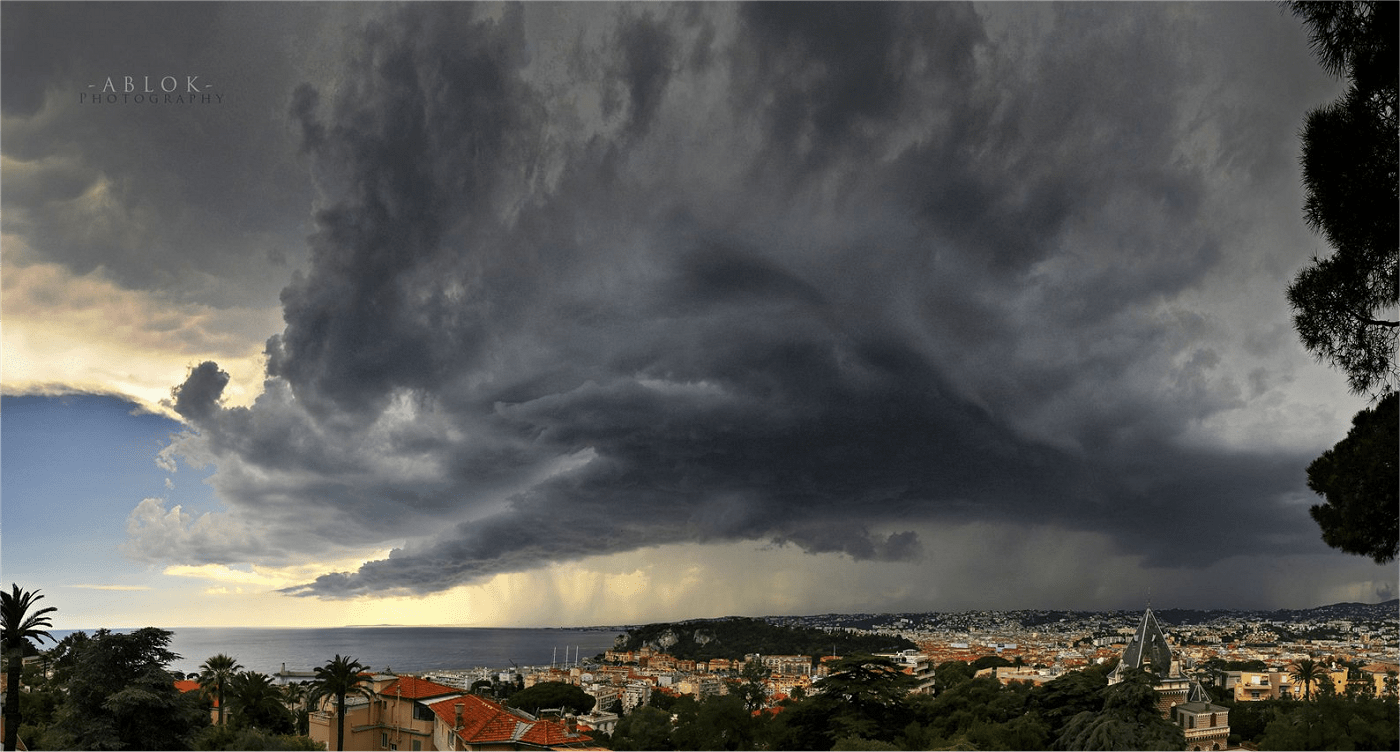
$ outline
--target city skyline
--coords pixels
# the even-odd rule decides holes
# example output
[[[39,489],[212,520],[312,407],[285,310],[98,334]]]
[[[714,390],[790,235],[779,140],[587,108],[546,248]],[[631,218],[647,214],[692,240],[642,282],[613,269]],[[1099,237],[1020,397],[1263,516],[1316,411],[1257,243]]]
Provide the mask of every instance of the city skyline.
[[[315,4],[6,4],[3,12],[3,567],[7,580],[43,590],[58,627],[416,624],[527,626],[647,623],[722,616],[992,609],[1295,608],[1396,597],[1397,570],[1327,548],[1308,513],[1307,463],[1342,437],[1365,400],[1299,345],[1283,290],[1325,243],[1303,222],[1298,135],[1305,115],[1344,88],[1313,59],[1300,21],[1273,4]]]

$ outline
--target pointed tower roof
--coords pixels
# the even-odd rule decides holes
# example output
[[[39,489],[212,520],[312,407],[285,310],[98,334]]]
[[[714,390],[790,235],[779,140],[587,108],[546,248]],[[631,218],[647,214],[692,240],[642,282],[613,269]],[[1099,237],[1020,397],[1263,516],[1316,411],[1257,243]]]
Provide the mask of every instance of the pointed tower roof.
[[[1142,669],[1161,677],[1167,677],[1172,672],[1172,652],[1164,634],[1150,607],[1145,610],[1137,630],[1110,678],[1116,682],[1123,672],[1129,669]]]

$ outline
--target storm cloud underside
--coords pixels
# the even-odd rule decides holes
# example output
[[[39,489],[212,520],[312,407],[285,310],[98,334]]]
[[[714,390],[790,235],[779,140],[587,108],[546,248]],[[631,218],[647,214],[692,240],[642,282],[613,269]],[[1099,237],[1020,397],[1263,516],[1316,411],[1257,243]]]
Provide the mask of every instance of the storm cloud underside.
[[[1226,112],[1202,118],[1217,75],[1191,54],[1203,22],[1186,7],[1053,6],[1027,45],[1026,30],[993,7],[933,4],[550,7],[579,23],[544,18],[544,7],[406,4],[360,26],[336,83],[298,86],[285,111],[318,191],[307,267],[281,294],[285,329],[268,340],[265,390],[251,407],[223,407],[218,366],[199,365],[172,402],[191,427],[171,451],[218,468],[211,481],[228,510],[195,520],[149,503],[131,517],[131,550],[146,558],[196,563],[273,562],[394,545],[391,556],[290,589],[300,595],[424,594],[552,563],[670,543],[767,541],[863,560],[898,561],[931,555],[912,527],[999,520],[1105,534],[1152,566],[1196,566],[1317,538],[1300,503],[1306,450],[1202,443],[1188,436],[1269,384],[1236,380],[1222,367],[1231,333],[1187,301],[1226,261],[1231,219],[1214,209],[1219,172],[1259,170],[1278,154],[1234,147]]]

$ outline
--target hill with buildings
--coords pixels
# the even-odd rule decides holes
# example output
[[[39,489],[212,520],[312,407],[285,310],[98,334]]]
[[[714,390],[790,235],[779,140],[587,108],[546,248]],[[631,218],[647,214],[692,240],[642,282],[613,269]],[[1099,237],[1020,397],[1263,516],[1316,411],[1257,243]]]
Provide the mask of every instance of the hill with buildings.
[[[769,620],[741,617],[654,624],[629,628],[617,639],[616,650],[632,651],[647,647],[687,660],[708,660],[718,658],[740,659],[749,654],[778,655],[818,655],[888,652],[915,648],[914,643],[900,636],[851,632],[844,628],[832,629],[795,625],[773,624]]]
[[[1104,629],[1134,626],[1143,610],[1086,611],[1041,609],[1024,610],[861,614],[829,614],[802,616],[769,616],[766,621],[779,625],[824,629],[853,629],[877,631],[896,631],[910,629],[994,630],[1008,628],[1053,630],[1066,625],[1094,625]],[[1400,622],[1400,598],[1376,604],[1340,603],[1305,609],[1253,610],[1213,609],[1207,610],[1166,608],[1153,610],[1163,625],[1174,626],[1208,624],[1222,621],[1303,625],[1348,622],[1352,624]]]

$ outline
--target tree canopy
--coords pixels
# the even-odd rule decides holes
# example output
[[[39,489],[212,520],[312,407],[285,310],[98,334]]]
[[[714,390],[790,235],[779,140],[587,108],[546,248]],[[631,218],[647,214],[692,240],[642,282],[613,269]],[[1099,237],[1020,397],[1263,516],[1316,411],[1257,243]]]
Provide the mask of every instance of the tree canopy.
[[[148,626],[126,635],[99,629],[90,639],[76,640],[70,645],[63,702],[56,715],[57,738],[63,749],[130,749],[161,750],[190,748],[201,729],[209,726],[209,715],[203,700],[193,693],[183,695],[174,685],[174,677],[165,667],[180,657],[168,649],[172,632]]]
[[[1355,393],[1378,394],[1395,390],[1397,384],[1395,307],[1400,296],[1400,265],[1397,261],[1397,214],[1400,207],[1397,173],[1397,50],[1397,5],[1392,2],[1294,2],[1290,7],[1309,29],[1311,46],[1325,69],[1350,81],[1348,89],[1339,100],[1308,113],[1303,131],[1302,164],[1306,196],[1303,212],[1309,225],[1324,236],[1334,252],[1301,271],[1287,290],[1296,328],[1305,347],[1318,358],[1342,369]]]
[[[1071,718],[1060,735],[1056,748],[1070,750],[1185,750],[1185,738],[1181,728],[1162,717],[1157,709],[1152,676],[1137,669],[1126,673],[1124,680],[1107,688],[1103,693],[1103,707],[1101,713],[1083,712]]]
[[[1310,508],[1310,514],[1322,530],[1324,543],[1345,552],[1372,557],[1379,564],[1395,560],[1400,540],[1400,448],[1400,396],[1392,391],[1374,407],[1362,410],[1353,419],[1353,425],[1347,436],[1312,462],[1307,469],[1307,485],[1326,500]]]
[[[268,675],[257,672],[245,671],[234,676],[228,685],[228,704],[234,715],[234,725],[240,728],[256,728],[266,732],[278,734],[291,734],[295,729],[295,719],[284,703],[286,699],[284,692],[276,686]]]
[[[1397,518],[1396,461],[1400,446],[1395,429],[1395,395],[1400,379],[1395,353],[1400,327],[1396,309],[1400,301],[1400,158],[1397,153],[1400,63],[1396,48],[1400,7],[1395,2],[1292,2],[1290,7],[1309,29],[1311,47],[1325,70],[1348,79],[1348,89],[1337,101],[1308,112],[1301,138],[1306,221],[1332,246],[1331,256],[1317,257],[1297,275],[1287,292],[1296,330],[1308,352],[1345,372],[1351,391],[1378,399],[1374,416],[1363,410],[1348,437],[1308,467],[1308,485],[1328,500],[1310,510],[1329,546],[1384,562],[1395,559],[1400,522]]]
[[[308,702],[314,706],[318,706],[326,699],[334,699],[337,725],[336,750],[342,750],[344,743],[344,720],[347,695],[369,696],[371,692],[369,686],[368,667],[351,657],[337,655],[324,666],[315,667],[315,678]]]
[[[198,678],[201,687],[215,699],[218,710],[218,725],[224,725],[226,705],[225,691],[229,684],[242,666],[232,657],[221,653],[207,659],[200,667]]]
[[[7,665],[6,698],[18,698],[24,649],[31,640],[53,639],[46,630],[52,626],[50,618],[46,614],[56,611],[56,607],[35,608],[37,601],[44,597],[37,591],[23,591],[17,584],[13,584],[11,592],[0,592],[0,639]],[[3,712],[5,725],[4,750],[16,750],[19,727],[22,722],[22,714],[18,702],[6,702]]]
[[[578,714],[587,712],[592,709],[597,700],[577,686],[561,682],[542,682],[510,695],[507,705],[532,713],[545,709],[563,708],[567,712]]]

